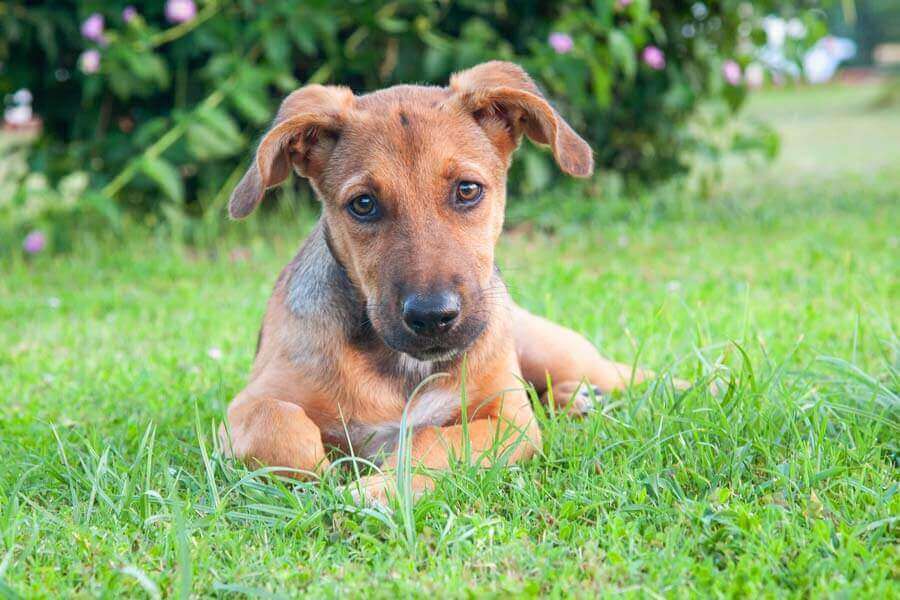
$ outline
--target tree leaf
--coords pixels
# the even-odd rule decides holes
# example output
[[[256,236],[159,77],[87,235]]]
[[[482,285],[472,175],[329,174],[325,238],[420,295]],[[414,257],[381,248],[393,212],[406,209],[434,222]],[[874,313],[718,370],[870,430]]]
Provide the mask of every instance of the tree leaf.
[[[615,29],[610,31],[608,38],[610,52],[615,63],[629,80],[633,78],[636,72],[637,64],[636,56],[634,48],[630,40],[621,30]]]
[[[155,182],[166,195],[175,202],[181,204],[184,200],[184,185],[180,174],[172,164],[161,158],[148,156],[144,156],[141,162],[141,172]]]
[[[253,123],[258,124],[262,124],[269,120],[270,116],[270,109],[264,100],[258,97],[254,94],[244,89],[236,88],[230,92],[229,99],[236,110]]]
[[[196,119],[220,136],[229,144],[237,146],[243,146],[245,142],[244,136],[241,133],[238,125],[228,112],[222,109],[208,107],[199,110],[195,113]]]

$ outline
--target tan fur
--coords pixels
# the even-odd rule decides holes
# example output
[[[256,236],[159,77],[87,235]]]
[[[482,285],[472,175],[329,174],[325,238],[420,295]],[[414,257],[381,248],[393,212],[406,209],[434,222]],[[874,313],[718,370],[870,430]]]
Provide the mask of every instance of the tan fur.
[[[521,377],[571,413],[585,412],[589,397],[574,398],[582,384],[591,383],[604,392],[641,381],[649,375],[603,359],[583,337],[514,306],[494,269],[494,248],[503,226],[507,167],[522,135],[549,146],[564,172],[587,177],[594,167],[590,148],[555,111],[521,67],[494,61],[455,75],[447,88],[400,86],[357,97],[344,87],[309,86],[292,93],[283,103],[271,131],[262,139],[254,162],[230,199],[231,216],[243,218],[258,205],[266,189],[283,181],[291,168],[309,179],[324,205],[320,226],[280,278],[268,306],[249,384],[231,403],[222,443],[236,458],[292,470],[284,474],[301,477],[328,467],[325,444],[381,459],[386,474],[364,478],[358,487],[368,499],[383,501],[392,488],[397,433],[410,390],[433,370],[447,373],[426,385],[408,407],[415,428],[412,440],[413,464],[428,469],[446,469],[454,457],[463,457],[466,442],[462,425],[461,380],[465,355],[468,400],[467,427],[472,459],[480,464],[496,459],[513,462],[528,458],[541,448],[541,437]],[[462,300],[461,322],[448,357],[434,364],[395,350],[408,342],[398,325],[398,288],[424,290],[450,285]],[[384,217],[377,225],[363,224],[348,216],[347,203],[361,192],[376,195]],[[485,196],[475,208],[463,211],[451,202],[456,184],[462,180],[482,183]],[[432,484],[428,477],[418,473],[413,481],[417,494]],[[546,390],[547,375],[553,380],[555,394]]]

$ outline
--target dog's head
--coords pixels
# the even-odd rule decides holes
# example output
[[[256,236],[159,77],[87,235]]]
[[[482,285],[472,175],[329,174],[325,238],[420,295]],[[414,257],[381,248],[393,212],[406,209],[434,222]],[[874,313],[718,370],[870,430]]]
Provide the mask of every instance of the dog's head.
[[[255,160],[231,197],[229,209],[233,218],[245,218],[260,202],[266,189],[282,182],[292,169],[309,180],[324,204],[324,222],[332,251],[364,298],[367,314],[379,336],[393,349],[423,360],[440,360],[466,349],[485,328],[489,304],[500,291],[492,288],[495,245],[504,220],[506,175],[512,154],[524,134],[537,143],[549,144],[562,171],[581,178],[592,174],[592,151],[542,96],[535,84],[519,66],[504,62],[489,62],[452,76],[449,87],[399,86],[356,97],[345,87],[309,85],[286,97],[271,129],[260,142]]]

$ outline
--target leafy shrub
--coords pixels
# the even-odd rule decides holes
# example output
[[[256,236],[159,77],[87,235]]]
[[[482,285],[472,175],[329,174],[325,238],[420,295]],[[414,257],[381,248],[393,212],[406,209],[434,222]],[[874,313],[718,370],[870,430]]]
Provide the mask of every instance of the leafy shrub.
[[[251,147],[286,92],[310,82],[340,82],[359,92],[408,81],[445,83],[451,72],[494,58],[518,61],[532,73],[579,132],[583,132],[596,151],[598,165],[644,181],[662,180],[684,169],[690,156],[730,149],[771,148],[770,136],[761,144],[756,131],[737,132],[724,143],[710,144],[691,122],[701,106],[715,107],[714,123],[724,123],[745,98],[742,73],[763,38],[758,22],[764,11],[779,9],[777,2],[650,2],[646,0],[584,1],[376,1],[200,0],[138,1],[63,1],[35,4],[19,0],[0,4],[0,95],[23,87],[31,90],[46,133],[32,150],[30,164],[54,182],[75,171],[89,171],[91,189],[127,208],[197,212],[220,206],[247,162]],[[524,187],[541,189],[556,175],[543,153],[529,148],[519,162]]]

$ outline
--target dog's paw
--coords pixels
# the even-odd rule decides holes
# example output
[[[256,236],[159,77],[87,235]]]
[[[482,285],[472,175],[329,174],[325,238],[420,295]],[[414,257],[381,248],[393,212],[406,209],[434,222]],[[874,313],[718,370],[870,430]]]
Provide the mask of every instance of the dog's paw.
[[[365,476],[345,486],[343,490],[349,494],[355,504],[363,506],[371,506],[384,510],[388,510],[389,498],[396,496],[396,484],[394,475],[382,474]]]
[[[598,409],[603,397],[601,391],[597,386],[580,381],[554,383],[552,390],[553,401],[556,408],[575,418],[583,417]],[[545,404],[549,403],[549,391],[544,398]]]
[[[362,477],[346,486],[342,489],[348,493],[357,505],[370,506],[389,512],[391,501],[400,497],[396,473],[392,471]],[[434,481],[431,476],[424,474],[413,474],[404,490],[404,496],[409,496],[415,503],[426,491],[434,489]]]

